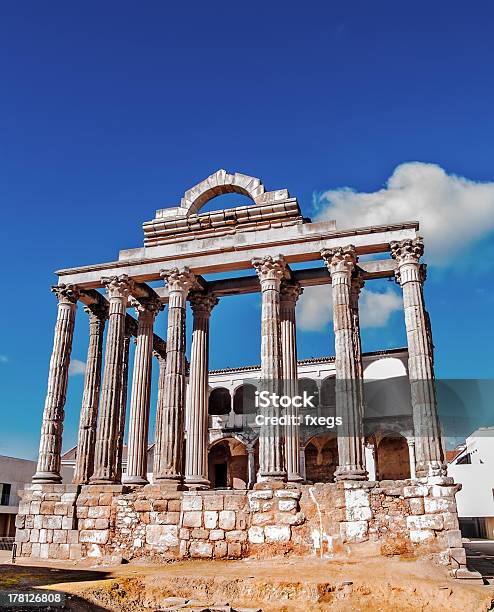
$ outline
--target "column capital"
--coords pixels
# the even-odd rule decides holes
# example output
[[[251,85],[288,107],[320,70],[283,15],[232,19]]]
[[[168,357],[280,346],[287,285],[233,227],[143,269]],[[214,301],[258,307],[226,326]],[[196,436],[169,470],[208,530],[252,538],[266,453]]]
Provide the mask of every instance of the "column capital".
[[[303,292],[303,289],[298,282],[291,282],[283,280],[281,284],[280,291],[280,300],[282,304],[291,304],[295,305],[298,299]]]
[[[253,258],[251,261],[252,265],[255,269],[261,283],[265,281],[274,281],[281,282],[281,280],[289,278],[289,270],[284,258],[281,254],[274,256],[269,255],[258,258]]]
[[[415,439],[411,437],[407,437],[407,445],[410,447],[414,447],[415,445]]]
[[[195,286],[197,282],[195,274],[191,271],[189,267],[186,266],[181,268],[175,267],[168,269],[164,269],[160,271],[160,275],[164,280],[168,287],[169,291],[174,292],[182,292],[187,294],[190,289]]]
[[[337,247],[328,249],[324,249],[321,251],[321,255],[331,275],[340,272],[350,275],[352,273],[358,260],[355,245],[348,245],[343,247]]]
[[[198,315],[209,316],[213,308],[219,303],[219,299],[214,295],[206,292],[200,291],[192,291],[189,296],[189,301],[194,315]]]
[[[424,246],[423,237],[418,236],[413,239],[407,239],[400,241],[390,241],[390,247],[391,255],[397,262],[399,266],[406,264],[418,264],[424,252]]]
[[[134,289],[134,282],[126,273],[118,276],[104,277],[101,278],[101,283],[106,286],[107,292],[110,299],[117,298],[123,298],[127,299]]]
[[[84,311],[88,314],[90,321],[104,321],[108,318],[109,312],[109,307],[108,303],[102,303],[100,302],[98,303],[84,306]]]
[[[164,362],[166,362],[166,353],[163,353],[162,351],[155,349],[154,348],[152,353],[154,357],[156,357],[159,363]]]
[[[129,301],[131,306],[135,309],[138,316],[147,313],[154,318],[163,309],[163,305],[158,297],[144,298],[138,298],[131,296]]]
[[[79,299],[80,295],[80,291],[78,286],[73,284],[62,284],[58,285],[51,286],[51,291],[55,294],[60,304],[75,304]]]

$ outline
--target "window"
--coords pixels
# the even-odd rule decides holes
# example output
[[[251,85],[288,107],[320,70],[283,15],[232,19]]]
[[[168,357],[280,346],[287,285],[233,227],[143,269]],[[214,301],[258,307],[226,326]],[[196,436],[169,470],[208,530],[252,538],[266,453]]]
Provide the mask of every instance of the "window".
[[[0,484],[1,496],[0,501],[0,505],[4,505],[5,506],[9,505],[11,489],[11,484]]]

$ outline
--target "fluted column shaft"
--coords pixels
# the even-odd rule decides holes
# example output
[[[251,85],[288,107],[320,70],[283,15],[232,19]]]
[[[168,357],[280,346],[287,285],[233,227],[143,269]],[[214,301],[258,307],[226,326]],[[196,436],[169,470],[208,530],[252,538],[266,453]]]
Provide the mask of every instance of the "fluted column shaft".
[[[292,397],[298,395],[298,375],[295,309],[298,298],[303,291],[298,284],[289,284],[282,281],[280,295],[280,321],[281,343],[282,375],[284,380],[283,389],[283,394]],[[291,405],[286,410],[287,418],[287,424],[285,428],[285,445],[287,480],[293,482],[302,482],[300,467],[300,444],[299,440],[300,430],[298,422],[299,414],[298,407]]]
[[[117,483],[119,468],[117,464],[122,382],[122,373],[124,346],[126,310],[128,297],[131,292],[133,285],[132,281],[125,275],[109,278],[102,278],[102,283],[106,285],[109,299],[109,310],[108,329],[106,345],[104,373],[101,394],[95,450],[95,462],[94,473],[90,480],[90,484],[108,484]]]
[[[120,395],[120,402],[118,422],[117,439],[116,464],[116,481],[120,483],[122,479],[123,463],[123,454],[124,438],[126,418],[128,390],[129,368],[129,362],[130,346],[134,327],[131,323],[131,319],[126,316],[123,346],[123,352],[121,372]]]
[[[208,407],[208,374],[209,352],[209,325],[211,310],[219,301],[213,296],[199,292],[194,292],[189,296],[194,318],[193,327],[189,383],[189,403],[187,409],[187,438],[185,464],[185,483],[188,488],[209,488],[210,484],[208,479],[207,464]]]
[[[185,395],[185,336],[186,298],[189,290],[194,284],[195,278],[192,272],[187,268],[180,269],[176,268],[169,270],[163,270],[161,274],[168,286],[169,298],[165,382],[162,402],[156,416],[155,452],[154,463],[154,480],[175,489],[181,488],[183,481],[183,450]]]
[[[289,275],[287,266],[282,256],[267,257],[253,259],[252,264],[256,270],[261,284],[262,306],[261,337],[261,370],[262,388],[270,393],[280,394],[282,375],[280,315],[280,294],[281,280]],[[279,409],[271,406],[264,409],[263,415],[265,418],[260,428],[259,441],[259,459],[260,467],[258,475],[259,480],[286,480],[286,475],[283,428],[278,424],[273,424],[272,417],[279,416]]]
[[[150,299],[146,300],[132,300],[132,304],[136,309],[138,316],[138,323],[132,383],[129,423],[127,470],[125,477],[125,483],[134,484],[147,484],[147,456],[150,401],[153,343],[153,327],[155,318],[161,307],[160,299]]]
[[[87,484],[93,472],[94,466],[94,455],[98,406],[100,393],[103,339],[106,320],[108,316],[108,306],[99,304],[84,307],[89,319],[89,342],[86,363],[83,398],[81,408],[76,459],[73,482],[75,484]]]
[[[58,313],[55,327],[53,348],[50,363],[47,391],[43,415],[37,470],[32,482],[43,483],[58,483],[62,480],[60,474],[63,424],[69,368],[77,303],[79,292],[75,285],[60,285],[51,288],[58,298]]]
[[[438,416],[434,381],[433,350],[429,318],[424,304],[423,285],[425,278],[425,270],[419,263],[424,248],[422,239],[418,237],[412,240],[408,239],[398,242],[391,242],[391,253],[398,265],[396,273],[397,279],[402,288],[408,349],[408,363],[415,437],[416,473],[418,477],[433,475],[442,475],[446,474]]]
[[[343,420],[338,432],[338,443],[339,465],[335,472],[335,480],[364,480],[367,476],[364,466],[363,431],[360,391],[359,366],[356,354],[354,320],[351,304],[351,281],[357,260],[355,247],[350,246],[324,250],[321,254],[331,274],[333,306],[333,320],[335,339],[336,393],[336,416]]]

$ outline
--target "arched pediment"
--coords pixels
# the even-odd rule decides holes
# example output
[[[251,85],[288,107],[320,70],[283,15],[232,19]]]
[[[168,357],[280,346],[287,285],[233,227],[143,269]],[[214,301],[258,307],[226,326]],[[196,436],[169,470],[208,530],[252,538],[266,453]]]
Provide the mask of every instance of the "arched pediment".
[[[238,193],[247,196],[255,203],[257,198],[265,193],[265,189],[260,179],[239,173],[231,174],[224,169],[220,169],[190,189],[186,191],[180,203],[180,208],[186,216],[197,214],[204,205],[213,198],[226,193]]]

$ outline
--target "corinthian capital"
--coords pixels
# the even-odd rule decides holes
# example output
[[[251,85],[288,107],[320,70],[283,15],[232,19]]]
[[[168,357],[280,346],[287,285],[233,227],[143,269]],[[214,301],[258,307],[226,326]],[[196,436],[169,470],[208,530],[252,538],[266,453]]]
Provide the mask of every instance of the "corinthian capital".
[[[399,266],[406,264],[418,264],[420,259],[424,252],[424,245],[422,237],[417,237],[414,239],[407,239],[400,241],[391,241],[390,244],[391,255],[397,262]]]
[[[95,321],[102,321],[108,319],[109,309],[108,302],[104,303],[99,302],[97,303],[84,306],[84,310],[88,315],[90,321],[94,320]]]
[[[215,305],[217,305],[219,301],[217,297],[211,294],[198,291],[192,291],[189,296],[190,305],[195,316],[197,314],[202,315],[209,316],[211,312]]]
[[[300,296],[303,292],[303,288],[296,282],[282,281],[280,291],[280,299],[282,303],[291,304],[295,304]]]
[[[80,292],[77,285],[69,284],[59,284],[51,287],[51,291],[56,294],[59,303],[64,304],[75,304],[78,300],[80,296]]]
[[[169,291],[173,291],[184,292],[186,295],[190,289],[196,285],[197,281],[193,272],[187,267],[180,268],[176,267],[169,269],[161,270],[160,275],[167,284]]]
[[[109,298],[123,298],[127,299],[131,293],[134,287],[134,282],[127,274],[121,274],[123,275],[108,277],[102,277],[101,281],[106,287]]]
[[[344,247],[338,247],[322,250],[321,255],[331,275],[339,272],[344,272],[348,274],[352,273],[358,260],[355,247],[352,244]]]
[[[288,279],[290,275],[288,267],[282,255],[273,256],[270,255],[259,258],[254,258],[251,262],[261,282],[266,281],[280,281],[283,279]]]
[[[137,316],[139,316],[144,313],[147,313],[154,318],[162,309],[163,311],[163,305],[158,297],[155,297],[138,299],[132,296],[129,301],[131,306],[135,308]]]

